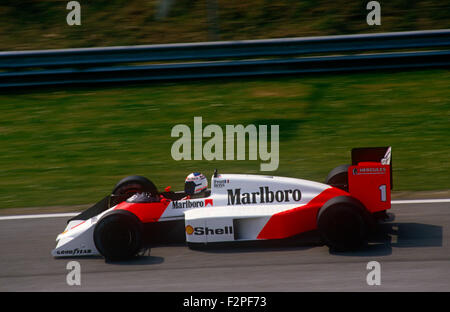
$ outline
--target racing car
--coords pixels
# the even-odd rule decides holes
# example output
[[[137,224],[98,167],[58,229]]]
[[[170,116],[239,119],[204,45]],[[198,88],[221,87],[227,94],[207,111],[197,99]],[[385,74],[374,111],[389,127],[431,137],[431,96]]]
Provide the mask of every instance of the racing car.
[[[330,249],[342,251],[359,249],[366,243],[368,235],[378,220],[387,217],[386,211],[391,208],[392,170],[391,147],[352,148],[351,155],[351,164],[341,165],[330,171],[324,183],[295,178],[261,175],[237,174],[219,174],[216,169],[211,179],[211,188],[207,188],[207,181],[203,174],[193,173],[187,177],[184,190],[175,192],[169,187],[160,192],[153,182],[142,176],[129,176],[118,182],[111,193],[93,206],[70,219],[64,231],[56,237],[57,244],[51,255],[55,257],[65,257],[99,255],[108,260],[121,260],[133,257],[145,248],[181,239],[190,246],[249,241],[280,240],[287,239],[306,232],[317,231],[323,241]]]

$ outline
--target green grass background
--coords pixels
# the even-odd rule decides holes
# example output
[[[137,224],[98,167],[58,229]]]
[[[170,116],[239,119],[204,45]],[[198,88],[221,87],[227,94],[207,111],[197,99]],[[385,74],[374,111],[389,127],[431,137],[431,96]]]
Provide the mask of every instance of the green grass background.
[[[175,189],[181,189],[187,173],[201,171],[210,177],[216,167],[220,172],[235,173],[270,174],[324,181],[327,174],[335,166],[349,162],[351,147],[392,145],[393,151],[395,191],[442,190],[450,189],[450,90],[450,71],[446,70],[346,74],[319,76],[185,82],[119,87],[34,90],[27,92],[0,93],[0,208],[82,204],[95,202],[110,192],[117,181],[126,175],[137,174],[149,177],[160,188],[170,185]],[[280,162],[278,170],[273,172],[259,172],[260,161],[173,161],[170,153],[172,144],[177,139],[170,136],[172,127],[178,124],[188,124],[193,131],[193,116],[203,116],[203,126],[216,123],[224,128],[228,124],[280,125]]]

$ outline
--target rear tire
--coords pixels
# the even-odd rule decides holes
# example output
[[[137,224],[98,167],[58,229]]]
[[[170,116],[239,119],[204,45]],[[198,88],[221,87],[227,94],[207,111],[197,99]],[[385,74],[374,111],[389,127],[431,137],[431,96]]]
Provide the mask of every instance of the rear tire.
[[[367,242],[368,228],[364,211],[364,207],[351,197],[341,196],[328,201],[320,210],[317,219],[318,229],[322,238],[327,246],[333,251],[352,251],[360,248]]]
[[[142,248],[142,223],[131,213],[124,211],[115,211],[106,215],[96,224],[94,231],[94,242],[97,249],[105,258],[107,260],[113,261],[130,259],[136,255]]]

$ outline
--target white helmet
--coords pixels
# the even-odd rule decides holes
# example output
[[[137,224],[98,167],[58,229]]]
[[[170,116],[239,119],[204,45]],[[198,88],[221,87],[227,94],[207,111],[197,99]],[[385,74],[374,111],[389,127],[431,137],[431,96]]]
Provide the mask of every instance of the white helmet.
[[[190,195],[193,194],[197,194],[203,191],[206,191],[208,184],[206,177],[203,174],[195,172],[197,173],[192,173],[188,175],[185,181],[185,193]]]

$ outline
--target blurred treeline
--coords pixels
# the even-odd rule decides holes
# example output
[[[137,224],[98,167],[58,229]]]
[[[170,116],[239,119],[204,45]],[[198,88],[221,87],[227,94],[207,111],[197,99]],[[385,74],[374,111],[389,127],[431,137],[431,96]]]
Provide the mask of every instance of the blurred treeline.
[[[223,40],[233,40],[326,35],[435,29],[450,28],[450,0],[438,1],[400,0],[380,0],[381,8],[381,26],[369,26],[366,22],[368,0],[243,0],[78,0],[81,6],[81,26],[69,26],[66,22],[68,0],[0,0],[0,50],[21,50],[145,44]]]

